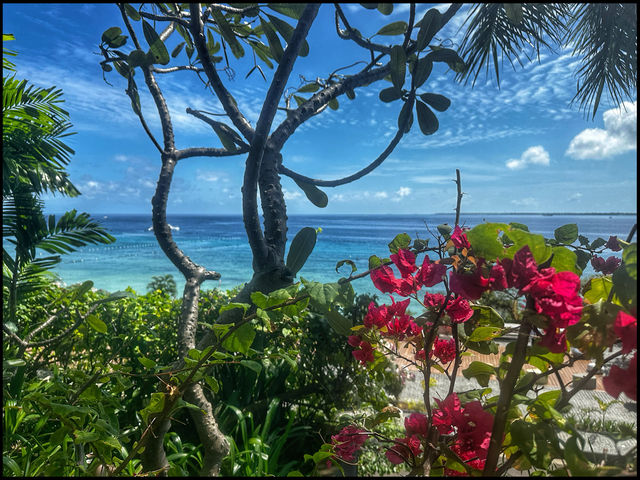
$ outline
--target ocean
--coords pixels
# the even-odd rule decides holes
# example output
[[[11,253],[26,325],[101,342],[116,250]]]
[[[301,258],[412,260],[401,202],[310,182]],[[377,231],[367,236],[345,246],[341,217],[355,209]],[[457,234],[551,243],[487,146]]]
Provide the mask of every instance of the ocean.
[[[117,240],[112,245],[89,245],[62,257],[62,262],[53,270],[66,285],[92,280],[96,288],[113,292],[130,287],[140,294],[144,294],[153,276],[173,274],[180,293],[184,286],[184,279],[162,252],[152,232],[150,215],[107,214],[91,215],[101,222]],[[413,238],[430,238],[426,225],[435,233],[437,224],[454,222],[454,214],[429,214],[421,215],[290,215],[288,223],[289,242],[302,227],[322,228],[315,249],[298,275],[312,281],[333,282],[349,274],[351,268],[345,264],[337,274],[335,268],[338,261],[345,259],[355,262],[359,273],[367,270],[369,256],[373,254],[383,257],[390,255],[387,245],[398,233],[406,232]],[[222,274],[220,281],[207,281],[202,288],[229,289],[248,281],[252,275],[250,250],[240,215],[168,215],[168,222],[177,229],[172,232],[176,243],[193,261]],[[581,215],[461,214],[460,225],[471,227],[483,222],[518,222],[527,225],[531,231],[552,239],[555,228],[570,223],[577,223],[580,233],[592,240],[599,236],[607,240],[611,234],[625,239],[636,220],[636,215]],[[379,293],[373,286],[369,278],[365,277],[351,282],[357,293]]]

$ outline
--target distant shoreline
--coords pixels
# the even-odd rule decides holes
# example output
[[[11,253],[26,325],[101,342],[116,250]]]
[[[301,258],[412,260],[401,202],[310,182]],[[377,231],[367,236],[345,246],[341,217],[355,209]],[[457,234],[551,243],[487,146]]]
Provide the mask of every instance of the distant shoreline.
[[[492,216],[637,216],[637,212],[461,212],[461,215],[472,215],[477,216],[481,215]],[[438,212],[434,213],[407,213],[409,214],[385,213],[288,213],[287,217],[306,216],[304,217],[323,216],[360,216],[364,217],[385,216],[395,216],[399,217],[414,216],[441,216],[452,215],[454,212]],[[242,213],[169,213],[168,217],[181,216],[202,216],[200,217],[215,216],[242,217]],[[151,217],[151,212],[144,212],[142,213],[89,213],[95,218],[107,216],[146,216]],[[53,214],[57,216],[63,214],[63,212],[46,212],[46,215]]]

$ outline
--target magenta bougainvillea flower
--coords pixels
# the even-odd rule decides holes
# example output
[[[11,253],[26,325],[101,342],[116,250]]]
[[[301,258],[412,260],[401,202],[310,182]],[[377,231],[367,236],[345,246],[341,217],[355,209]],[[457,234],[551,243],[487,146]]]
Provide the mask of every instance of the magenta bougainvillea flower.
[[[498,291],[504,290],[509,287],[505,270],[503,266],[497,263],[492,266],[491,272],[490,270],[489,285],[490,289]]]
[[[608,249],[616,252],[622,250],[622,249],[618,241],[617,236],[611,236],[605,245],[605,247]]]
[[[473,311],[468,302],[463,298],[459,297],[449,302],[446,308],[446,311],[453,323],[461,323],[465,322],[470,319],[473,315]]]
[[[423,414],[415,412],[409,416],[404,419],[404,423],[407,436],[418,435],[425,437],[427,436],[428,426],[427,417]]]
[[[422,265],[415,277],[418,283],[426,287],[431,287],[443,281],[446,274],[446,266],[443,264],[431,262],[427,254],[425,256]]]
[[[448,339],[450,340],[436,338],[433,344],[433,348],[430,354],[430,358],[432,355],[438,358],[443,365],[447,364],[455,358],[456,354],[455,343],[453,339]]]
[[[365,432],[365,430],[349,425],[351,426],[344,427],[338,434],[331,436],[331,442],[334,446],[334,450],[337,457],[345,461],[352,462],[356,461],[354,455],[362,446],[369,437]]]
[[[359,349],[352,351],[352,355],[363,365],[364,365],[368,362],[374,363],[374,358],[373,353],[374,349],[369,342],[365,341],[361,341],[359,345]]]
[[[582,311],[582,300],[578,293],[580,286],[580,278],[572,272],[565,272],[554,273],[549,276],[541,276],[535,279],[528,285],[522,288],[522,292],[529,293],[533,299],[536,311],[541,314],[548,316],[552,321],[551,326],[555,328],[564,328],[575,324],[579,322]]]
[[[620,310],[617,315],[614,325],[614,332],[622,341],[622,353],[626,354],[637,347],[637,319],[634,317]]]
[[[363,324],[368,328],[381,328],[385,326],[389,315],[388,307],[384,305],[377,307],[374,302],[371,302],[368,307],[368,312],[365,316],[363,320]]]
[[[607,275],[613,274],[620,265],[622,261],[621,259],[613,256],[609,257],[605,260],[604,258],[598,256],[594,256],[591,260],[591,264],[595,271]]]
[[[452,393],[443,401],[436,399],[439,408],[433,410],[433,423],[442,435],[457,432],[455,443],[458,452],[463,452],[464,458],[472,458],[477,457],[482,460],[486,458],[491,436],[494,418],[492,414],[484,410],[479,401],[469,402],[463,407],[456,393]]]
[[[482,276],[480,268],[476,268],[473,273],[459,273],[452,271],[450,273],[449,287],[452,292],[457,294],[466,299],[471,300],[477,300],[489,287],[489,279]]]
[[[637,400],[637,352],[636,352],[629,363],[627,368],[623,369],[616,365],[613,365],[610,370],[609,375],[603,378],[603,384],[605,391],[615,398],[616,398],[623,392],[631,399],[635,401]]]
[[[553,353],[563,353],[567,351],[567,344],[566,335],[564,331],[561,332],[558,328],[548,328],[545,332],[538,343],[538,345],[543,346],[549,349]]]
[[[422,452],[420,438],[416,435],[411,435],[413,436],[402,438],[396,438],[395,440],[396,444],[387,450],[385,454],[388,460],[392,463],[397,465],[403,463],[405,459],[409,460],[413,457],[418,455]]]
[[[396,266],[399,270],[401,274],[402,278],[405,278],[416,270],[415,260],[416,258],[414,253],[408,250],[403,249],[399,249],[397,254],[390,255],[390,259]]]
[[[444,303],[445,299],[444,295],[437,293],[430,293],[426,292],[424,299],[424,305],[427,307],[435,307],[439,309]]]
[[[450,238],[456,248],[461,249],[465,248],[470,250],[471,246],[467,238],[466,234],[464,234],[462,229],[457,225],[456,225]]]
[[[397,289],[398,285],[398,281],[395,277],[391,268],[385,265],[384,265],[375,269],[370,273],[371,279],[375,287],[383,293],[393,293]]]

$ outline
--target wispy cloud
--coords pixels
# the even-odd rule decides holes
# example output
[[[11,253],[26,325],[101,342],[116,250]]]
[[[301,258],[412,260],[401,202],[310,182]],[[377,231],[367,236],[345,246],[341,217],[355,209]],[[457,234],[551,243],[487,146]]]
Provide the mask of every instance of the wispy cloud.
[[[395,197],[391,200],[394,202],[399,202],[405,197],[411,195],[412,189],[409,187],[402,186],[395,193]]]
[[[540,145],[528,148],[518,159],[509,159],[506,163],[507,168],[514,170],[525,168],[526,166],[533,165],[538,165],[549,166],[550,162],[550,158],[548,152]]]
[[[592,159],[597,160],[607,159],[637,148],[637,102],[623,102],[619,108],[607,110],[603,113],[604,129],[595,128],[584,130],[571,140],[565,155],[578,160]]]

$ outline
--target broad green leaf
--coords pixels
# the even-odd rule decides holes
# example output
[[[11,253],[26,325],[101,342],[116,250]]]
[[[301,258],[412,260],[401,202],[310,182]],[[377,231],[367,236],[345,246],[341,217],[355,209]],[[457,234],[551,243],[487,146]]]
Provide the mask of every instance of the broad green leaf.
[[[73,433],[74,439],[74,443],[79,444],[94,442],[100,438],[100,434],[97,432],[92,432],[84,430],[75,430]]]
[[[393,11],[393,4],[391,3],[378,3],[377,6],[378,11],[384,15],[390,15]]]
[[[310,295],[312,304],[324,312],[328,311],[331,308],[339,294],[339,285],[336,283],[303,282],[307,289],[307,293]]]
[[[473,361],[468,368],[462,371],[463,376],[468,379],[472,378],[476,378],[479,384],[484,387],[487,387],[490,377],[495,374],[495,368],[488,364],[481,362],[477,361]]]
[[[454,72],[458,73],[462,73],[466,67],[464,62],[458,55],[454,50],[445,48],[434,49],[434,50],[428,54],[432,61],[437,62],[442,62],[446,63]]]
[[[570,250],[565,247],[553,247],[552,249],[553,259],[552,257],[551,267],[553,267],[558,271],[569,271],[575,273],[579,275],[581,271],[577,266],[577,256],[574,252]]]
[[[356,96],[354,91],[350,89],[349,89],[345,91],[346,96],[351,100],[354,100]]]
[[[441,112],[445,111],[450,107],[451,101],[446,97],[442,95],[431,93],[425,93],[420,95],[421,99],[435,109]]]
[[[301,188],[309,200],[316,206],[320,208],[326,207],[328,203],[328,198],[326,194],[313,184],[300,181],[294,179],[295,183]]]
[[[622,255],[624,266],[630,278],[637,280],[637,243],[631,243],[628,247],[624,248]]]
[[[267,14],[271,23],[280,34],[285,40],[288,45],[294,32],[294,28],[286,22],[277,17]],[[309,50],[309,46],[306,40],[302,41],[299,51],[299,56],[304,57],[308,56]]]
[[[153,368],[156,366],[156,362],[154,360],[141,356],[142,357],[138,357],[138,360],[144,367],[149,368]]]
[[[590,288],[585,293],[583,297],[591,303],[594,304],[601,300],[606,301],[612,288],[613,284],[612,280],[610,278],[602,277],[598,277],[590,279]]]
[[[169,63],[170,59],[169,54],[164,44],[157,33],[151,25],[143,19],[142,21],[143,29],[143,33],[146,40],[150,47],[150,51],[154,58],[154,63],[165,65]]]
[[[495,327],[477,327],[471,334],[469,337],[469,341],[480,342],[490,340],[498,337],[502,335],[503,329]]]
[[[249,360],[242,360],[241,359],[240,364],[253,371],[257,374],[259,375],[261,373],[262,369],[262,364],[259,363],[255,361]]]
[[[509,225],[511,228],[512,229],[518,229],[523,230],[528,232],[529,230],[528,226],[524,224],[516,222],[510,222]]]
[[[296,235],[292,241],[289,250],[286,261],[286,266],[292,273],[294,276],[302,268],[315,247],[317,235],[315,229],[308,227],[303,227]]]
[[[311,83],[301,86],[297,91],[301,93],[312,93],[317,91],[320,89],[320,85],[314,82],[315,83]]]
[[[631,308],[636,301],[637,297],[637,279],[631,278],[627,269],[623,267],[619,267],[614,272],[611,278],[613,283],[614,295],[616,302],[618,301],[623,305],[627,306],[627,308]]]
[[[219,382],[214,378],[208,375],[206,375],[203,377],[208,386],[210,387],[214,394],[219,392],[220,386]]]
[[[148,424],[148,418],[150,414],[154,414],[162,412],[164,408],[165,402],[165,393],[157,392],[152,393],[149,405],[140,411],[142,417],[145,424]]]
[[[20,367],[26,365],[26,362],[22,359],[9,359],[11,360],[7,360],[3,361],[3,368],[14,367]]]
[[[132,51],[129,55],[128,60],[130,67],[133,68],[140,66],[146,66],[148,62],[148,58],[146,53],[141,50],[137,49]]]
[[[178,56],[186,44],[186,42],[180,42],[173,50],[171,53],[171,57],[174,58]]]
[[[344,260],[338,261],[335,268],[336,272],[336,273],[340,273],[338,271],[341,266],[345,264],[349,265],[351,268],[351,274],[352,274],[357,271],[357,268],[355,263],[351,260],[346,259]]]
[[[413,86],[417,88],[421,87],[429,77],[432,71],[433,67],[433,63],[428,57],[424,57],[416,61],[413,73]]]
[[[224,312],[224,311],[231,310],[238,308],[242,308],[245,313],[250,306],[250,305],[246,303],[245,303],[232,302],[222,306],[219,311],[220,314]]]
[[[368,265],[369,270],[371,270],[378,267],[379,266],[383,263],[381,259],[377,256],[372,254],[369,258]]]
[[[570,244],[574,243],[578,238],[578,228],[577,224],[568,224],[557,228],[554,232],[554,237],[559,243]]]
[[[107,333],[107,327],[105,323],[96,315],[92,314],[87,317],[87,322],[92,328],[100,333]]]
[[[400,112],[398,119],[398,127],[400,130],[405,123],[406,123],[404,130],[405,134],[409,132],[413,121],[413,110],[411,104],[407,100],[404,104]]]
[[[597,237],[591,244],[590,249],[593,250],[597,249],[603,246],[607,243],[603,238]]]
[[[407,23],[403,21],[398,21],[389,24],[381,28],[375,35],[400,35],[405,33],[408,27]]]
[[[441,21],[441,14],[437,9],[433,8],[426,12],[422,19],[418,22],[420,29],[417,38],[417,49],[420,51],[424,50],[431,41],[433,37],[439,29]]]
[[[507,250],[506,254],[509,258],[513,258],[514,254],[527,244],[537,264],[539,265],[545,262],[551,256],[552,250],[551,246],[547,245],[543,236],[523,231],[519,229],[513,229],[508,232],[509,237],[514,241],[514,245]]]
[[[131,19],[135,21],[140,21],[141,17],[138,11],[130,4],[124,3],[126,4],[123,4],[125,12]]]
[[[336,98],[332,98],[327,104],[333,111],[338,110],[339,106],[339,103],[337,99]]]
[[[267,39],[271,53],[276,62],[280,63],[284,52],[283,48],[273,26],[268,22],[261,17],[260,18],[260,22]]]
[[[225,339],[222,344],[224,348],[231,352],[239,352],[245,354],[247,354],[256,334],[255,330],[249,322],[242,325]]]
[[[411,237],[406,233],[401,233],[396,235],[392,241],[388,245],[389,251],[394,254],[397,254],[399,249],[408,249],[411,242]]]
[[[122,31],[119,27],[112,27],[108,29],[102,34],[102,42],[109,44],[111,42],[121,35]]]
[[[403,47],[399,45],[394,45],[391,50],[390,57],[391,78],[393,84],[396,88],[401,89],[405,81],[406,69],[406,55]]]
[[[294,19],[299,20],[306,6],[304,3],[268,3],[267,7],[279,13]]]
[[[224,39],[229,45],[234,56],[238,59],[244,56],[244,49],[237,39],[236,35],[221,11],[213,7],[210,11],[213,19],[218,26],[220,33]]]
[[[334,310],[330,310],[326,313],[326,317],[329,324],[337,333],[341,335],[348,336],[352,334],[351,327],[353,326],[351,321],[347,318]]]
[[[436,116],[426,104],[420,101],[416,101],[416,109],[418,121],[421,130],[424,135],[432,135],[437,131],[439,127],[439,123]]]
[[[504,321],[500,314],[492,307],[484,305],[472,305],[474,313],[471,319],[472,324],[479,327],[487,327],[500,328],[504,327]],[[472,325],[466,321],[464,325],[466,330],[467,325]]]
[[[396,100],[402,98],[402,90],[397,88],[395,86],[389,87],[384,89],[379,92],[379,97],[382,102],[388,103]]]
[[[478,257],[482,257],[489,261],[494,261],[495,259],[504,255],[504,248],[502,243],[498,238],[498,231],[507,231],[508,225],[501,223],[481,223],[465,233],[475,253]]]

